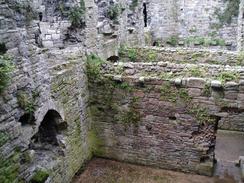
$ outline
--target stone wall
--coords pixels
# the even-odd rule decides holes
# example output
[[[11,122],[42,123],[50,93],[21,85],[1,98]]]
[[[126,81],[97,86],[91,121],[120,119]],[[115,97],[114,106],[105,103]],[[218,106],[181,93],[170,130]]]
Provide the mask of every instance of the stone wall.
[[[118,160],[170,169],[207,175],[211,175],[213,168],[213,164],[215,140],[215,133],[217,129],[222,129],[240,131],[244,131],[244,124],[242,119],[243,113],[243,66],[236,66],[234,59],[236,55],[226,53],[220,55],[234,60],[226,60],[234,65],[224,66],[218,59],[214,65],[205,63],[206,55],[210,55],[216,59],[220,56],[217,52],[212,52],[202,51],[199,57],[203,59],[201,64],[196,65],[189,60],[188,63],[181,60],[184,56],[191,57],[197,52],[178,52],[162,49],[163,60],[158,61],[156,56],[160,55],[160,50],[155,55],[154,60],[146,60],[153,57],[153,50],[147,49],[136,49],[138,58],[132,58],[126,56],[131,55],[131,48],[123,52],[121,61],[113,64],[108,62],[101,64],[101,73],[93,77],[89,77],[90,103],[93,120],[92,128],[97,137],[95,155]]]
[[[218,26],[220,21],[219,20],[216,12],[224,11],[228,2],[223,1],[207,0],[206,1],[200,0],[168,0],[164,1],[156,0],[146,1],[147,5],[148,19],[148,25],[154,41],[165,41],[172,37],[172,36],[176,36],[180,39],[186,38],[203,37],[212,39],[219,38],[223,39],[227,45],[228,49],[236,49],[237,45],[237,27],[238,29],[237,17],[234,17],[230,23],[225,24],[222,26]],[[180,43],[181,45],[184,43]]]

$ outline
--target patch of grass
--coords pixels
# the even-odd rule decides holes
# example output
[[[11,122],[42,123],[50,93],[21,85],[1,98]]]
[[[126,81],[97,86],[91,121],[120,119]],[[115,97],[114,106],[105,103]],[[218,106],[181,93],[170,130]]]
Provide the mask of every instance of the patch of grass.
[[[128,54],[128,58],[133,62],[135,62],[137,59],[137,50],[133,48],[128,48],[127,52]]]
[[[232,71],[223,71],[225,72],[221,72],[216,78],[218,80],[222,82],[223,83],[230,81],[238,81],[240,78],[240,74]]]
[[[44,183],[47,179],[49,177],[49,173],[47,171],[43,170],[39,170],[37,171],[36,171],[32,178],[31,177],[30,183]]]
[[[192,67],[186,70],[188,71],[185,71],[185,75],[187,76],[194,77],[200,77],[201,78],[206,76],[206,73],[204,69],[197,67]]]
[[[166,40],[166,43],[172,46],[177,46],[179,41],[179,37],[175,35],[174,35],[170,37]]]
[[[12,64],[12,59],[6,55],[0,55],[0,93],[2,93],[6,87],[7,87],[9,83],[11,78],[11,74],[14,69],[13,62]]]

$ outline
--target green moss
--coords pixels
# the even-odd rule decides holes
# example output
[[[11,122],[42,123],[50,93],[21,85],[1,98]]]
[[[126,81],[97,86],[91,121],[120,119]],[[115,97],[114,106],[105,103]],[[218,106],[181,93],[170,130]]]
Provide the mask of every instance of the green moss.
[[[11,79],[11,77],[10,76],[14,69],[14,67],[12,63],[12,59],[6,55],[0,55],[0,92],[1,94],[8,85]]]
[[[88,138],[89,146],[90,156],[94,155],[98,156],[102,156],[105,152],[104,148],[103,147],[104,143],[103,142],[100,137],[99,139],[95,130],[94,128],[92,131],[91,129],[88,133]]]
[[[120,115],[120,117],[119,122],[120,120],[123,124],[128,125],[133,124],[137,124],[140,120],[140,113],[137,111],[132,107],[127,111],[123,111]]]
[[[44,183],[47,179],[49,177],[49,173],[47,171],[43,170],[39,170],[37,171],[36,171],[32,178],[31,177],[30,183]]]
[[[182,101],[185,105],[186,111],[195,117],[198,123],[206,124],[204,123],[210,124],[214,123],[214,120],[211,118],[206,109],[200,106],[195,104],[192,102],[192,98],[188,93],[188,91],[184,88],[178,88],[171,86],[170,82],[165,82],[161,88],[161,99],[171,102],[176,103],[182,103]]]

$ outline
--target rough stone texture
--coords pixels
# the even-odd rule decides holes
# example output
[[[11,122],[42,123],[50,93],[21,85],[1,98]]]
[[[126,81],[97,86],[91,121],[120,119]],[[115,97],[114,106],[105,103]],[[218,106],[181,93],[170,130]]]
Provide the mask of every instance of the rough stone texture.
[[[223,9],[226,5],[223,0],[215,1],[217,0],[167,0],[163,1],[159,0],[149,0],[151,1],[146,1],[147,5],[148,19],[148,23],[152,34],[153,40],[166,40],[172,36],[177,35],[181,38],[185,38],[191,36],[196,36],[209,37],[209,33],[210,34],[215,31],[217,32],[217,37],[223,38],[232,48],[230,49],[236,49],[237,43],[236,41],[237,37],[237,27],[238,29],[237,17],[233,18],[232,23],[224,26],[219,29],[214,28],[213,24],[218,23],[217,15],[216,17],[215,13],[216,9]]]
[[[161,99],[161,88],[166,80],[161,77],[163,73],[175,73],[180,75],[198,64],[199,68],[207,69],[207,74],[203,80],[195,77],[177,78],[173,81],[176,86],[186,88],[193,101],[209,109],[209,113],[219,120],[219,128],[243,131],[244,90],[243,81],[230,82],[223,86],[221,82],[210,82],[212,87],[208,96],[203,96],[203,92],[207,78],[215,77],[221,71],[233,71],[240,74],[240,80],[244,77],[243,67],[237,63],[238,54],[234,52],[179,49],[163,49],[141,48],[140,51],[144,53],[136,63],[126,63],[119,62],[112,65],[104,65],[104,75],[114,75],[115,85],[119,85],[127,78],[130,86],[122,85],[112,94],[110,88],[105,87],[110,81],[105,85],[92,86],[89,92],[85,60],[87,55],[94,53],[105,59],[117,59],[119,45],[140,46],[144,45],[143,1],[139,0],[137,4],[133,6],[133,1],[129,0],[94,1],[85,0],[85,21],[83,26],[74,27],[68,13],[74,8],[79,7],[79,1],[50,1],[46,0],[34,1],[13,1],[0,1],[0,43],[6,45],[8,55],[12,56],[15,69],[11,76],[11,82],[8,87],[0,96],[0,170],[12,170],[10,177],[29,181],[38,170],[45,169],[51,173],[47,182],[69,182],[75,173],[91,157],[93,152],[101,156],[165,168],[211,175],[214,144],[215,139],[214,126],[209,124],[200,125],[197,119],[184,108],[186,102],[178,103]],[[193,23],[201,24],[202,28],[196,35],[204,35],[209,32],[202,31],[209,27],[209,21],[203,17],[186,16],[186,13],[204,15],[195,10],[202,9],[200,1],[191,2],[181,6],[182,1],[154,1],[146,2],[148,6],[148,21],[149,25],[145,31],[154,38],[171,35],[181,31],[183,37],[188,35]],[[56,144],[48,143],[38,147],[41,143],[35,140],[41,130],[44,119],[51,110],[57,115],[52,118],[56,124],[66,124],[63,130],[56,134]],[[221,36],[236,46],[236,19],[232,25],[220,30]],[[108,17],[108,12],[115,5],[119,5],[119,10],[117,20]],[[211,13],[216,6],[222,7],[222,2],[204,1]],[[89,116],[93,112],[93,107],[99,106],[100,113]],[[89,100],[93,97],[99,97],[97,101],[89,106]],[[179,25],[178,18],[183,18],[186,25]],[[118,108],[125,112],[121,115],[116,113]],[[175,14],[183,6],[182,15]],[[100,139],[95,138],[94,133],[98,133]],[[139,122],[131,124],[131,120]],[[119,123],[122,119],[126,124]],[[239,38],[243,36],[240,30]],[[190,21],[187,17],[195,18]],[[131,86],[136,90],[130,91]],[[161,33],[156,36],[155,31]],[[94,117],[92,123],[90,117]],[[240,19],[239,25],[243,23]],[[220,96],[220,100],[215,99]],[[94,119],[99,116],[99,120]]]

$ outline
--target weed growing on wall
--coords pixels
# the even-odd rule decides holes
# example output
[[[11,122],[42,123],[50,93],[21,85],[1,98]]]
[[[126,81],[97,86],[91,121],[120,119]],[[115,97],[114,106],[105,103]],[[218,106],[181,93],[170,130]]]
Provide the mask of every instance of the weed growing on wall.
[[[218,80],[222,82],[223,83],[230,81],[238,81],[240,78],[240,74],[232,71],[223,71],[225,72],[221,72],[216,78]]]
[[[113,4],[115,5],[110,5],[108,9],[107,14],[108,18],[114,21],[114,23],[117,23],[118,19],[119,16],[121,12],[121,8],[119,4]]]
[[[37,105],[36,102],[37,97],[38,99],[39,93],[35,91],[34,91],[30,93],[28,93],[25,91],[18,91],[17,94],[17,98],[19,106],[24,110],[25,110],[26,113],[33,115],[33,114],[35,111]],[[31,115],[30,117],[32,117]]]
[[[233,18],[238,16],[239,12],[239,10],[240,0],[224,0],[225,4],[226,2],[226,7],[222,12],[222,10],[218,8],[215,10],[215,14],[217,17],[219,21],[219,24],[216,25],[216,28],[220,28],[224,25],[229,24],[231,24]]]
[[[74,27],[79,28],[83,26],[84,26],[85,22],[85,4],[84,0],[80,0],[80,3],[78,7],[78,5],[73,7],[74,8],[71,8],[69,12],[69,16],[68,16],[71,22],[73,28]]]
[[[44,183],[47,179],[49,177],[49,173],[47,171],[43,170],[39,170],[37,171],[36,171],[32,178],[31,177],[30,183]]]
[[[199,123],[204,124],[210,124],[214,123],[214,119],[209,116],[207,109],[204,108],[192,102],[192,98],[193,97],[189,96],[187,89],[183,88],[178,88],[174,86],[168,81],[164,83],[161,88],[161,100],[168,101],[174,103],[181,103],[183,102],[186,106],[186,110],[196,118]]]
[[[10,81],[10,76],[14,68],[14,67],[12,63],[12,59],[6,55],[0,55],[0,92],[1,94],[8,85]]]

